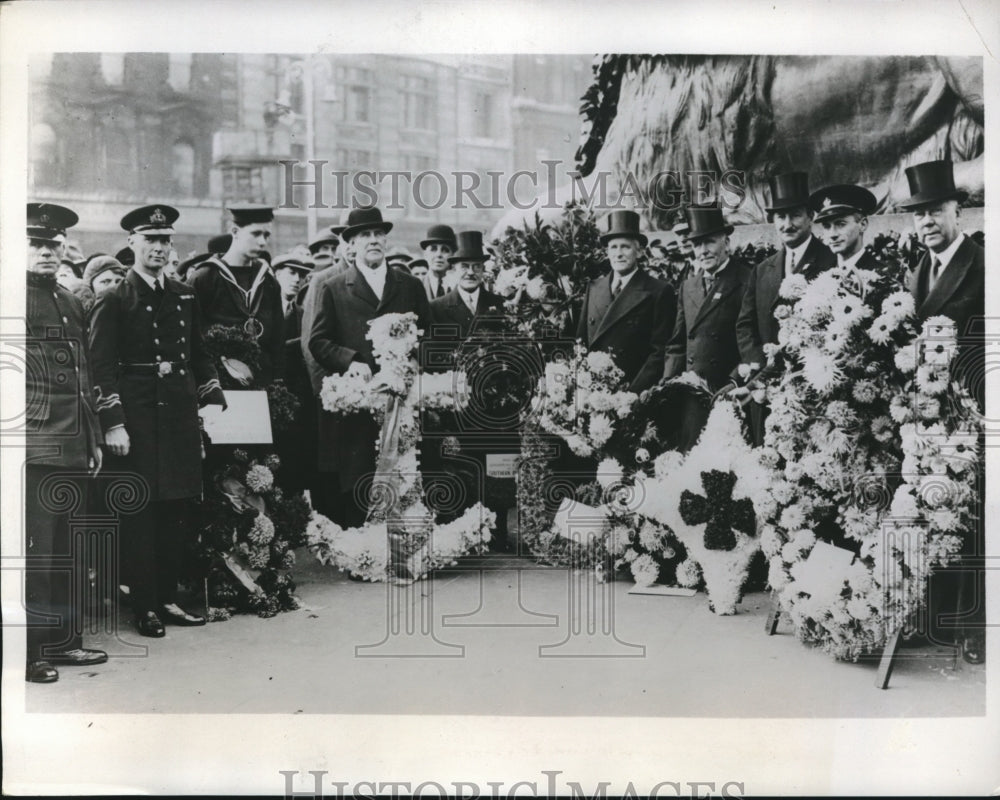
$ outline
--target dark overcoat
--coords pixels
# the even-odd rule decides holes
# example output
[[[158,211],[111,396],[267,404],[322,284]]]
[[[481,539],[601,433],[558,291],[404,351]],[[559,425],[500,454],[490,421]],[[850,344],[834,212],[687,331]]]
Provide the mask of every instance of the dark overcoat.
[[[117,468],[136,472],[149,484],[150,500],[169,500],[200,496],[202,488],[201,442],[198,409],[200,405],[225,403],[215,368],[203,345],[201,316],[198,301],[190,285],[166,278],[162,298],[132,269],[117,288],[99,297],[92,312],[90,337],[98,411],[104,432],[123,424],[130,438],[131,450]]]
[[[955,323],[960,346],[954,363],[956,374],[983,410],[985,399],[985,250],[969,237],[965,238],[929,293],[927,291],[930,255],[926,253],[908,278],[908,287],[915,299],[917,316],[923,321],[933,316],[944,315]]]
[[[428,363],[431,359],[425,358],[423,366],[432,372],[435,368],[452,369],[456,364],[456,360],[466,342],[471,339],[488,339],[502,330],[504,321],[504,299],[481,286],[475,315],[468,307],[456,287],[443,296],[430,301],[431,326],[430,337],[434,341],[433,363]]]
[[[677,299],[673,287],[641,270],[629,280],[616,298],[611,298],[611,282],[613,275],[602,276],[592,281],[588,286],[577,330],[577,336],[589,349],[610,353],[623,372],[630,391],[639,392],[654,386],[661,378],[666,344],[673,330],[676,319]]]
[[[751,270],[744,262],[732,257],[712,284],[710,292],[706,297],[701,271],[692,270],[680,287],[675,325],[667,347],[663,378],[672,378],[688,371],[693,371],[705,380],[714,392],[727,383],[731,372],[740,364],[740,353],[737,341],[735,325]]]
[[[379,370],[374,358],[372,342],[367,339],[370,320],[391,313],[416,313],[418,329],[427,332],[431,321],[428,301],[420,280],[388,266],[383,294],[380,301],[355,265],[318,286],[317,306],[309,334],[309,350],[327,375],[343,375],[353,361],[364,362],[375,373]],[[376,442],[378,427],[368,414],[339,415],[321,411],[319,423],[319,470],[338,473],[342,492],[352,491],[360,478],[374,471]]]

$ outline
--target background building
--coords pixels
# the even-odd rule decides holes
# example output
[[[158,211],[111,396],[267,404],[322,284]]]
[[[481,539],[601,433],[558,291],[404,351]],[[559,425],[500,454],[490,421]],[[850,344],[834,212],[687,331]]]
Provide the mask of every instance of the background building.
[[[63,53],[36,57],[31,65],[29,198],[67,204],[81,215],[74,234],[84,253],[116,251],[126,240],[117,220],[133,206],[160,201],[178,207],[182,214],[175,239],[181,255],[203,250],[208,238],[224,229],[224,202],[253,200],[279,205],[286,199],[285,169],[279,161],[324,161],[322,204],[338,208],[306,209],[315,195],[309,187],[295,189],[292,198],[300,208],[278,208],[273,252],[284,251],[307,239],[309,225],[332,225],[344,204],[360,194],[350,189],[358,170],[441,173],[446,183],[431,175],[419,181],[424,207],[414,201],[409,181],[400,181],[399,204],[384,211],[396,225],[391,241],[415,251],[426,226],[438,222],[487,231],[505,212],[507,178],[521,169],[538,174],[537,192],[546,188],[549,169],[540,162],[557,159],[560,181],[572,167],[579,131],[577,104],[590,79],[590,56],[563,55],[415,56],[365,55],[301,56],[270,54]],[[521,180],[516,194],[525,201],[537,193],[528,180]],[[384,207],[392,184],[387,179],[377,185]],[[459,197],[457,187],[471,187],[478,178],[482,186]],[[316,173],[296,169],[295,179],[312,179]],[[335,180],[334,170],[348,170],[347,180]]]

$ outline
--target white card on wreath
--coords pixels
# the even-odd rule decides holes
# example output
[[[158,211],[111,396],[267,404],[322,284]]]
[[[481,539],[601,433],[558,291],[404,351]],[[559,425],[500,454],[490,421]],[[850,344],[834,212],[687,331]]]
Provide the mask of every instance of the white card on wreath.
[[[560,536],[582,544],[588,544],[605,533],[607,526],[607,512],[601,507],[592,507],[569,498],[564,498],[553,522],[553,528]]]
[[[225,390],[225,397],[229,407],[224,412],[219,405],[208,405],[200,410],[205,431],[213,444],[272,444],[271,420],[267,392],[262,390],[249,391]]]
[[[842,589],[844,581],[848,575],[848,570],[854,559],[854,552],[818,540],[806,559],[794,568],[799,591],[807,593],[815,599],[820,598],[834,599]]]

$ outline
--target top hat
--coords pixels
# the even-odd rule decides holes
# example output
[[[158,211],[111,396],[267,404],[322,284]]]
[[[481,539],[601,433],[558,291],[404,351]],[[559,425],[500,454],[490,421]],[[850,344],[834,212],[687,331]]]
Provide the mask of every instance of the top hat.
[[[225,254],[231,246],[232,242],[232,234],[221,234],[211,238],[207,244],[207,249],[210,254]]]
[[[330,226],[320,231],[314,239],[309,242],[308,246],[309,252],[315,254],[316,250],[320,245],[329,243],[330,244],[339,245],[340,241],[339,237]]]
[[[284,254],[274,259],[271,264],[273,270],[276,272],[281,269],[286,268],[293,269],[305,274],[309,273],[314,269],[314,264],[294,254]]]
[[[809,206],[815,214],[813,221],[817,223],[836,218],[852,213],[859,213],[866,216],[874,213],[877,207],[877,201],[874,195],[868,190],[856,185],[833,185],[814,192],[809,198]]]
[[[174,232],[173,223],[180,217],[180,212],[169,206],[160,204],[140,207],[128,213],[121,218],[120,224],[123,229],[130,233],[141,233],[147,235],[170,235]]]
[[[449,244],[454,250],[457,245],[455,232],[449,225],[433,225],[428,230],[425,239],[420,242],[421,250],[434,243]]]
[[[384,233],[391,231],[393,224],[383,220],[381,212],[376,206],[352,209],[348,215],[347,226],[341,234],[344,241],[349,241],[362,231],[376,228]]]
[[[807,207],[810,195],[808,187],[808,175],[804,172],[796,171],[773,176],[768,181],[770,189],[771,205],[765,207],[765,211],[770,214],[776,211],[785,210],[801,207]]]
[[[647,243],[647,237],[639,231],[640,217],[636,212],[627,210],[611,212],[608,218],[608,231],[599,237],[602,245],[615,238],[629,238],[636,239],[644,247]]]
[[[726,222],[721,209],[715,206],[691,206],[686,209],[687,218],[690,228],[687,238],[691,241],[721,233],[729,234],[733,232],[734,227]]]
[[[47,203],[27,203],[27,238],[45,241],[64,242],[66,230],[76,224],[79,219],[76,213],[66,207]]]
[[[962,204],[968,197],[968,192],[956,188],[954,181],[953,162],[945,160],[938,160],[925,162],[906,168],[905,172],[909,185],[911,196],[899,204],[904,210],[953,199]]]
[[[481,263],[487,261],[489,257],[483,250],[483,235],[481,231],[463,231],[458,234],[457,248],[455,253],[448,258],[448,263],[469,262],[477,262]]]
[[[245,203],[229,205],[227,209],[231,216],[234,224],[240,227],[252,224],[261,224],[273,221],[274,215],[273,208],[268,205]]]

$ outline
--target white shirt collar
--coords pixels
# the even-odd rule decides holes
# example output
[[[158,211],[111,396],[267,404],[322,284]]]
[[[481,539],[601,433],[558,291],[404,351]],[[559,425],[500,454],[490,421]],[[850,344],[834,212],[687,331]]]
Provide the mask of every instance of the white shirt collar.
[[[383,293],[387,275],[387,270],[386,263],[383,261],[379,266],[374,268],[358,265],[358,270],[377,296],[380,300]]]
[[[638,268],[633,268],[628,274],[623,276],[618,273],[614,273],[613,283],[617,281],[623,290],[625,287],[635,274],[639,271]]]
[[[164,287],[164,279],[162,273],[155,278],[152,277],[137,269],[133,268],[133,272],[145,282],[149,287],[155,291],[157,286]]]
[[[478,306],[478,301],[480,292],[480,288],[478,287],[472,293],[468,292],[459,288],[459,291],[467,305],[471,303],[472,307],[475,308]]]
[[[838,265],[842,267],[855,267],[858,262],[865,252],[865,248],[862,246],[854,255],[844,260],[838,253],[837,261],[838,259]]]
[[[952,243],[942,253],[935,253],[932,249],[930,252],[932,258],[936,258],[941,265],[942,270],[948,266],[963,242],[965,238],[965,233],[960,233]]]
[[[795,263],[799,264],[805,252],[814,237],[810,234],[802,243],[794,248],[785,248],[789,252],[795,254]]]

